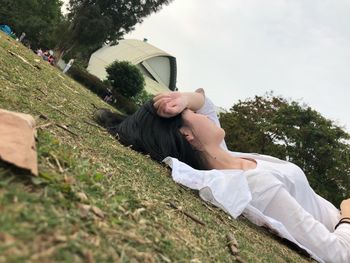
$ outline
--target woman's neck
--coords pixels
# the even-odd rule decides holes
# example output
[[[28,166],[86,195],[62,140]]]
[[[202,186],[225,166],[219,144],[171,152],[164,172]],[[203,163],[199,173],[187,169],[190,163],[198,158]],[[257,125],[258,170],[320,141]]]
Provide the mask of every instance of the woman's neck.
[[[223,149],[219,146],[220,147],[212,146],[214,147],[209,147],[205,150],[204,154],[205,158],[208,163],[209,168],[214,169],[222,170],[225,169],[236,169],[247,170],[256,168],[256,162],[253,160],[244,159],[235,157],[233,156],[227,151]]]

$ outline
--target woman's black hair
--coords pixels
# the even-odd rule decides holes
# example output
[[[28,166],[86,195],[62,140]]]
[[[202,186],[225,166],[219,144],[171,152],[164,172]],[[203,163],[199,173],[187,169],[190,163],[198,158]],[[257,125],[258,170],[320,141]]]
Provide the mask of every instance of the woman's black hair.
[[[98,110],[95,114],[95,119],[120,141],[123,145],[128,146],[135,150],[149,155],[154,159],[161,162],[165,157],[170,156],[178,159],[196,169],[205,169],[206,165],[201,154],[195,149],[191,145],[179,131],[183,124],[181,114],[171,118],[165,118],[158,116],[151,100],[142,106],[132,115],[125,117],[107,110]]]

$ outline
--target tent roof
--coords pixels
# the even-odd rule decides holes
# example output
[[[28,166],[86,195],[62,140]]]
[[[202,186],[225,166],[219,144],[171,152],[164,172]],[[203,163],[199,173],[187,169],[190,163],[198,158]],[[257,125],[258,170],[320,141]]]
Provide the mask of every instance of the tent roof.
[[[95,57],[108,63],[112,63],[117,57],[119,61],[125,60],[135,64],[137,64],[143,61],[153,57],[160,56],[172,57],[171,55],[153,46],[146,42],[134,39],[129,39],[125,40],[120,40],[117,45],[110,46],[106,46],[98,50],[92,54],[91,59]]]
[[[137,65],[151,58],[160,57],[165,57],[169,58],[170,68],[170,78],[169,87],[164,87],[161,89],[167,89],[174,90],[176,87],[176,77],[177,73],[176,62],[176,58],[156,47],[146,42],[134,39],[128,39],[124,40],[120,40],[118,44],[112,46],[106,45],[108,46],[103,47],[92,54],[89,61],[88,71],[101,79],[105,79],[107,75],[105,68],[116,60],[121,61],[128,61],[133,64]],[[146,80],[146,86],[152,86],[152,90],[159,89],[163,84],[154,85],[157,84],[150,81],[151,80]],[[156,85],[158,88],[154,89]]]

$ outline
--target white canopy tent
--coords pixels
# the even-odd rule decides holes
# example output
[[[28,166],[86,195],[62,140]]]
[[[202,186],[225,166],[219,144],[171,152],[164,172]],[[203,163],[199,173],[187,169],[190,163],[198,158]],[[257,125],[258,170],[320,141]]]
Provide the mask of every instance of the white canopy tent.
[[[176,76],[177,72],[176,65],[176,58],[144,41],[132,39],[125,40],[121,40],[117,45],[103,47],[92,54],[90,58],[87,70],[92,74],[100,78],[101,80],[106,79],[107,75],[105,68],[115,61],[127,61],[137,66],[144,75],[146,84],[145,88],[148,93],[155,94],[166,91],[175,90],[176,86]]]

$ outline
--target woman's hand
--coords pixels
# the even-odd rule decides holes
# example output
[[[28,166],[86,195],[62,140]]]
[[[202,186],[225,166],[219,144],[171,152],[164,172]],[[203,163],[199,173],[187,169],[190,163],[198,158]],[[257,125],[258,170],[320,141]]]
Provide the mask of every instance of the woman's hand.
[[[158,115],[163,117],[168,118],[175,116],[181,113],[185,109],[187,108],[193,111],[197,111],[204,105],[205,99],[204,91],[201,89],[199,89],[195,92],[168,92],[157,95],[153,100],[154,102],[154,106],[156,109]]]
[[[350,197],[349,199],[343,200],[340,206],[341,212],[342,217],[349,217],[350,219]]]
[[[185,109],[189,106],[188,98],[184,93],[178,92],[166,92],[168,93],[163,93],[158,95],[153,99],[154,103],[154,106],[157,110],[157,114],[162,117],[169,118],[175,116],[179,114]]]

